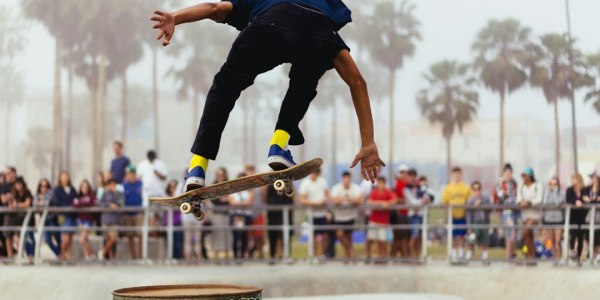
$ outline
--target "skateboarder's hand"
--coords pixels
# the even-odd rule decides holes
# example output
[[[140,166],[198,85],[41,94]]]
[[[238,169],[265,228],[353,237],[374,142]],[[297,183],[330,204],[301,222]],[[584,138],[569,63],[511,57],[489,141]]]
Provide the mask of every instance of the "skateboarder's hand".
[[[369,180],[374,184],[379,173],[380,169],[385,166],[385,163],[381,160],[379,156],[377,146],[374,144],[370,144],[372,145],[363,146],[358,153],[350,167],[352,168],[360,162],[361,166],[361,174],[364,179]]]
[[[174,33],[175,27],[175,20],[172,14],[163,11],[155,10],[153,16],[149,19],[156,22],[153,26],[153,28],[158,30],[157,40],[162,39],[162,45],[165,46],[169,45],[171,39]]]

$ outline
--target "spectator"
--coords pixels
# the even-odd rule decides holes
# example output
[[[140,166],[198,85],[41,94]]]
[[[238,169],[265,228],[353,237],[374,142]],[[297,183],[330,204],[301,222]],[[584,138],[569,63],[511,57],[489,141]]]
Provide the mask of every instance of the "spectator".
[[[2,208],[6,206],[3,200],[4,196],[3,192],[5,183],[6,183],[6,178],[4,172],[0,172],[0,208]],[[7,251],[5,245],[5,238],[3,232],[0,231],[0,257],[4,257],[7,255]],[[0,213],[0,224],[4,224],[4,214]]]
[[[368,180],[363,179],[360,184],[361,192],[364,198],[363,197],[364,203],[363,201],[364,207],[364,215],[362,217],[364,224],[368,224],[371,213],[369,206],[369,199],[372,191],[374,187],[372,183]],[[365,245],[365,254],[368,260],[372,257],[372,241],[366,238]],[[365,236],[369,235],[368,234],[368,227],[364,232]]]
[[[409,249],[410,229],[408,228],[397,229],[393,229],[393,240],[391,250],[391,257],[393,258],[397,257],[399,251],[402,258],[408,258],[410,254]],[[406,199],[404,195],[404,188],[407,186],[409,179],[408,173],[410,169],[408,165],[403,164],[398,167],[398,177],[396,182],[395,191],[397,196],[398,204],[402,205],[406,205]],[[397,210],[391,210],[391,225],[398,225],[407,226],[410,224],[409,219],[409,210],[405,208]]]
[[[11,209],[20,210],[26,209],[31,206],[33,199],[32,195],[23,178],[17,176],[12,188],[11,195],[7,197],[7,208]],[[5,231],[5,237],[8,257],[14,257],[14,250],[13,245],[18,245],[19,241],[19,230],[15,231]],[[21,212],[14,213],[12,212],[7,214],[4,219],[4,226],[13,226],[18,227],[23,225],[25,213]]]
[[[508,207],[502,210],[502,221],[503,229],[506,241],[506,259],[514,259],[516,256],[516,240],[517,232],[515,225],[519,223],[520,215],[520,211],[509,208],[516,207],[517,201],[517,184],[513,176],[513,170],[511,164],[506,163],[504,167],[502,176],[497,183],[493,192],[495,203],[506,207]]]
[[[94,253],[89,242],[89,228],[93,226],[95,221],[95,214],[88,212],[82,212],[77,215],[77,221],[79,228],[80,240],[84,253],[85,260],[92,260],[94,257]],[[77,208],[91,208],[96,206],[96,198],[90,182],[86,180],[84,180],[80,183],[78,197],[74,201],[74,206]]]
[[[116,212],[103,212],[101,216],[101,223],[105,236],[105,243],[102,250],[102,253],[98,256],[102,258],[114,259],[116,254],[114,250],[113,245],[117,243],[119,234],[118,229],[120,222],[120,214]],[[117,210],[124,205],[124,197],[122,193],[117,191],[117,183],[115,179],[111,178],[107,182],[103,195],[99,202],[98,206],[104,208],[112,210]]]
[[[211,225],[215,227],[211,232],[211,244],[215,259],[227,259],[229,255],[229,251],[232,244],[230,239],[230,235],[228,231],[229,221],[227,208],[229,207],[229,196],[222,196],[217,198],[211,199],[211,203],[215,209],[211,216]],[[226,168],[221,167],[216,170],[215,177],[216,178],[213,184],[224,182],[229,180],[228,174]]]
[[[50,206],[65,208],[72,208],[74,204],[74,201],[77,196],[75,188],[72,185],[70,175],[67,171],[61,171],[59,175],[57,186],[55,187],[51,201]],[[58,216],[58,223],[61,228],[61,254],[60,258],[64,260],[70,260],[73,258],[72,253],[72,239],[77,225],[75,213],[60,213]]]
[[[253,257],[254,253],[258,251],[258,257],[262,259],[264,256],[264,252],[263,250],[265,242],[265,230],[258,229],[248,231],[249,241],[249,256]],[[265,220],[265,215],[264,210],[258,209],[255,207],[260,206],[264,203],[264,189],[260,188],[255,188],[257,189],[253,189],[254,197],[254,208],[252,211],[252,226],[264,226],[266,221]],[[250,164],[245,166],[245,176],[249,176],[256,175],[256,170],[254,165]]]
[[[584,184],[582,176],[579,174],[573,174],[571,177],[571,181],[572,185],[566,190],[566,203],[576,206],[571,209],[570,222],[571,226],[575,225],[576,229],[570,229],[570,239],[569,243],[571,251],[571,257],[575,259],[579,262],[581,258],[581,254],[583,250],[583,246],[584,242],[587,238],[588,230],[581,227],[585,224],[585,220],[587,213],[587,209],[581,208],[584,204],[583,199],[583,194]]]
[[[235,259],[242,259],[248,257],[248,232],[244,229],[252,223],[252,210],[247,208],[252,207],[254,200],[254,191],[250,190],[251,191],[243,191],[230,195],[229,202],[232,207],[230,215],[230,223],[234,229],[233,232],[233,247],[232,247]],[[237,178],[245,177],[245,173],[240,173]]]
[[[4,180],[2,185],[0,187],[0,207],[6,207],[10,201],[12,201],[13,197],[12,192],[14,184],[16,180],[17,173],[16,168],[11,166],[7,166],[5,171],[3,175]],[[8,248],[12,247],[12,245],[4,245],[2,252],[3,255],[8,255]],[[5,220],[5,214],[0,214],[0,224],[4,224]],[[0,231],[0,236],[2,241],[6,241],[4,233]]]
[[[172,254],[174,259],[183,259],[183,232],[178,230],[173,232],[173,245]],[[166,196],[172,197],[182,192],[178,180],[171,180],[167,185],[165,192]],[[174,227],[182,227],[182,219],[181,212],[177,209],[172,211],[173,215],[172,216],[173,218],[172,223]],[[164,218],[165,221],[163,225],[168,226],[168,218]],[[140,254],[141,252],[141,237],[140,239]],[[169,213],[168,211],[165,213]]]
[[[53,192],[50,181],[47,179],[43,179],[39,181],[34,198],[34,206],[42,208],[50,205]],[[51,250],[56,256],[56,257],[60,257],[61,236],[60,231],[50,230],[45,230],[44,235],[45,241]],[[45,227],[58,227],[58,215],[49,213],[46,217]]]
[[[396,196],[386,185],[386,179],[383,177],[379,177],[377,181],[377,186],[371,193],[369,200],[369,205],[372,206],[369,221],[369,228],[367,236],[367,239],[372,241],[373,244],[376,245],[377,252],[376,259],[381,260],[385,259],[387,256],[387,245],[390,221],[389,205],[390,206],[396,203]]]
[[[523,183],[518,190],[517,199],[519,206],[522,210],[523,226],[533,226],[539,224],[542,218],[543,212],[540,210],[526,209],[542,204],[544,192],[544,186],[540,183],[536,182],[534,171],[531,167],[525,167],[521,175],[523,179]],[[525,227],[523,230],[523,241],[527,249],[527,259],[535,259],[536,255],[535,248],[535,237],[533,228],[529,228]]]
[[[427,178],[423,176],[417,180],[417,174],[416,170],[412,169],[409,172],[409,179],[408,183],[404,189],[403,194],[408,205],[423,206],[429,205],[434,199],[433,193],[428,188]],[[418,208],[411,208],[409,211],[409,222],[412,227],[410,230],[409,251],[409,256],[414,259],[419,258],[421,254],[422,247],[421,228],[424,216],[422,210]]]
[[[561,207],[564,203],[564,196],[561,191],[560,183],[558,177],[553,177],[548,184],[548,189],[544,196],[543,201],[543,206],[555,206],[559,209],[545,210],[543,221],[544,225],[555,226],[555,228],[544,229],[545,235],[545,240],[550,240],[552,253],[554,257],[560,258],[562,255],[562,248],[561,243],[563,231],[562,228],[556,227],[564,225],[564,212]]]
[[[140,231],[143,224],[143,211],[136,211],[134,212],[129,212],[122,215],[122,225],[126,227],[131,227],[132,231],[128,230],[125,234],[128,238],[131,257],[133,259],[141,258],[141,249],[142,244]],[[127,172],[126,178],[123,184],[125,201],[124,202],[125,207],[141,209],[143,200],[142,197],[142,182],[136,177],[136,168],[133,166],[129,166]],[[138,239],[138,244],[136,248],[136,239]]]
[[[96,182],[96,199],[101,199],[104,192],[105,188],[107,184],[108,179],[104,172],[100,171],[97,173]]]
[[[482,194],[482,184],[478,181],[474,181],[471,185],[472,194],[467,203],[469,209],[467,212],[467,223],[471,226],[468,231],[470,236],[474,235],[475,239],[470,244],[466,256],[466,261],[470,261],[475,251],[475,246],[477,245],[481,246],[482,250],[481,258],[485,265],[489,262],[489,254],[488,250],[490,245],[489,227],[491,210],[488,208],[480,208],[483,206],[488,206],[492,205],[491,198]],[[476,228],[472,225],[479,226],[485,226]]]
[[[313,219],[308,221],[317,227],[327,225],[327,208],[326,208],[329,197],[328,185],[326,179],[320,176],[322,170],[318,170],[311,174],[308,178],[302,181],[299,188],[300,198],[300,203],[305,206],[312,208],[312,215]],[[325,258],[328,246],[328,231],[321,228],[314,230],[314,253],[320,258]],[[318,246],[320,240],[320,252]]]
[[[192,214],[183,214],[181,217],[181,221],[183,228],[183,256],[185,260],[190,260],[203,258],[207,260],[206,251],[203,242],[204,231],[203,233],[202,228],[208,222],[210,216],[206,213],[204,220],[200,221],[196,220]],[[183,188],[182,184],[178,184],[177,192],[181,191]],[[187,175],[188,168],[185,168],[183,175]]]
[[[583,190],[583,199],[587,204],[596,205],[600,205],[600,178],[595,171],[589,174],[591,181],[590,185]],[[594,257],[596,261],[600,261],[600,230],[596,229],[594,233],[595,238],[594,245]],[[596,228],[600,228],[600,207],[596,207],[596,212],[595,216],[588,215],[587,220],[589,224],[593,220]]]
[[[466,215],[464,206],[465,206],[471,194],[470,187],[462,181],[462,169],[458,167],[454,167],[452,170],[452,180],[445,188],[442,195],[442,202],[444,205],[457,206],[462,206],[464,207],[452,208],[452,223],[455,227],[452,234],[453,241],[452,243],[451,260],[454,262],[464,259],[465,238],[466,232],[466,228],[462,227],[466,225]]]
[[[334,204],[337,208],[334,213],[335,224],[341,226],[347,226],[350,228],[338,228],[336,234],[342,245],[345,251],[347,258],[354,258],[354,254],[352,242],[353,226],[355,225],[358,214],[357,205],[361,204],[363,197],[360,187],[352,182],[352,176],[350,172],[346,171],[342,173],[342,179],[340,183],[332,187],[331,196]]]
[[[283,258],[283,236],[284,232],[283,229],[268,229],[269,249],[271,258]],[[293,205],[294,199],[284,194],[279,195],[272,185],[266,186],[266,203],[271,206],[286,205]],[[283,226],[284,210],[267,210],[267,226]],[[292,216],[293,218],[292,210],[288,210],[288,225],[292,226],[293,222]],[[290,228],[290,244],[292,231]]]
[[[144,206],[148,206],[150,197],[163,197],[165,192],[167,173],[167,168],[165,163],[157,158],[156,152],[153,149],[147,152],[147,158],[138,164],[137,169],[137,174],[140,178],[143,184],[143,196]]]
[[[113,141],[113,149],[115,156],[111,162],[111,166],[110,170],[112,177],[116,180],[119,185],[123,184],[126,174],[126,168],[130,165],[130,161],[128,157],[124,155],[123,150],[123,143],[120,141]]]

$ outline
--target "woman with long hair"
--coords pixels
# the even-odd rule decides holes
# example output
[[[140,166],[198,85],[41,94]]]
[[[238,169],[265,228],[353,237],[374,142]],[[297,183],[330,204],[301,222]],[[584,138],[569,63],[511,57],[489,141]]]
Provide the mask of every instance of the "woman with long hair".
[[[585,188],[582,192],[583,196],[582,199],[586,204],[599,205],[596,209],[595,216],[588,216],[588,222],[594,221],[595,228],[600,228],[600,177],[595,173],[590,174],[591,182],[589,186]],[[595,230],[594,235],[594,258],[598,261],[600,261],[600,230]]]
[[[95,217],[93,213],[87,212],[77,213],[77,222],[79,229],[79,236],[82,246],[85,260],[92,260],[94,257],[94,253],[89,242],[89,228],[93,226],[95,222]],[[74,201],[74,206],[78,208],[90,208],[96,206],[96,198],[90,182],[87,180],[83,180],[79,186],[79,191],[77,197]]]
[[[173,247],[172,251],[174,259],[180,259],[184,258],[184,232],[177,230],[173,232]],[[165,194],[169,197],[173,197],[181,193],[180,190],[180,186],[178,181],[173,179],[169,181],[167,185],[165,190]],[[172,225],[177,228],[182,226],[182,213],[177,209],[173,211],[173,216]],[[167,226],[168,224],[168,218],[166,214],[163,219],[164,221],[164,225]],[[168,214],[168,211],[165,213]]]
[[[571,175],[571,181],[572,185],[566,190],[566,203],[573,205],[575,206],[571,208],[570,221],[571,226],[575,225],[577,227],[570,230],[570,239],[569,243],[571,251],[571,257],[580,262],[584,243],[588,237],[588,230],[581,227],[585,224],[585,219],[589,209],[582,208],[584,204],[583,197],[584,182],[582,176],[578,173]]]
[[[59,175],[57,184],[54,190],[50,205],[57,207],[73,207],[75,198],[77,197],[76,191],[71,182],[69,171],[61,171]],[[61,228],[61,253],[60,258],[66,260],[72,259],[72,239],[77,225],[76,220],[76,213],[63,213],[58,215],[58,223]]]
[[[564,199],[561,188],[559,179],[555,176],[549,181],[547,190],[544,196],[543,203],[544,206],[554,206],[559,207],[564,204]],[[551,241],[553,256],[558,259],[562,257],[562,248],[561,244],[563,229],[558,227],[556,227],[544,230],[546,239]],[[564,211],[561,207],[557,209],[546,210],[544,213],[543,224],[551,226],[562,226],[564,223]]]
[[[53,190],[50,181],[47,179],[41,179],[38,184],[37,187],[33,205],[35,207],[45,207],[49,206],[52,198]],[[60,231],[52,230],[47,230],[44,234],[44,239],[46,243],[54,254],[58,257],[60,256],[61,236]],[[44,226],[47,227],[58,227],[58,216],[55,214],[48,214],[46,218]]]
[[[211,225],[218,228],[212,230],[211,234],[211,244],[215,259],[223,258],[227,259],[229,255],[229,251],[232,244],[231,241],[231,231],[226,229],[229,224],[229,220],[227,208],[230,206],[229,200],[229,196],[223,196],[216,198],[210,200],[215,209],[211,215]],[[215,172],[215,179],[214,184],[224,182],[229,180],[228,174],[226,168],[220,167]]]
[[[32,195],[23,177],[17,177],[12,190],[13,197],[8,201],[7,206],[10,209],[20,210],[28,208],[31,206],[33,199]],[[19,231],[6,231],[5,235],[8,257],[14,257],[14,252],[13,245],[18,244],[19,242]],[[17,213],[12,213],[6,214],[4,221],[4,226],[22,226],[24,219],[24,213],[21,212]]]
[[[229,200],[230,205],[235,209],[230,212],[230,223],[234,229],[232,233],[233,240],[232,247],[235,259],[242,259],[248,257],[248,236],[249,232],[243,229],[252,223],[252,210],[248,209],[254,204],[254,193],[251,189],[250,191],[243,191],[230,195]],[[238,174],[238,178],[244,177],[245,173]]]

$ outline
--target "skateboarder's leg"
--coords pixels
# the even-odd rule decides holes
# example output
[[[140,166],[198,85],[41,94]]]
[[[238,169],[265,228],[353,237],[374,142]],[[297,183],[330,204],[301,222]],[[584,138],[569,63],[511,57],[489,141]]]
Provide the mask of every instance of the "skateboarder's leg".
[[[272,69],[283,62],[282,52],[274,35],[260,27],[251,25],[242,31],[234,43],[225,63],[215,77],[211,88],[207,96],[203,114],[195,140],[191,150],[194,155],[190,163],[188,178],[186,182],[186,190],[204,186],[203,182],[209,159],[215,159],[218,153],[222,132],[227,122],[230,113],[243,90],[252,85],[256,76]]]

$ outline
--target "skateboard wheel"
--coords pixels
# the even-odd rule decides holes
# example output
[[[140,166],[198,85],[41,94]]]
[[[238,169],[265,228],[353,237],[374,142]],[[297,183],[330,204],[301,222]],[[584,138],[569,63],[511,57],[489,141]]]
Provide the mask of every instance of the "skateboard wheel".
[[[200,221],[204,220],[205,216],[205,213],[202,211],[200,211],[194,214],[194,218],[198,221]]]
[[[295,194],[295,190],[292,182],[288,182],[286,183],[285,194],[286,196],[292,198]]]
[[[274,189],[279,192],[283,192],[286,187],[286,184],[284,180],[278,179],[280,180],[276,180],[273,185]]]
[[[185,202],[180,205],[180,211],[185,214],[189,214],[192,210],[192,207],[190,203]]]

